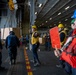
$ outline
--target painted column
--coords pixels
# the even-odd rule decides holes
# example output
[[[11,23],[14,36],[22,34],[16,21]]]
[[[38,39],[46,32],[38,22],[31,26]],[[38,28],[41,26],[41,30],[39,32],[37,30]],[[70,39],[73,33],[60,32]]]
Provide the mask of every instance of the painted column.
[[[30,0],[30,31],[32,31],[32,30],[31,26],[34,25],[35,15],[35,11],[34,4],[34,0]],[[32,49],[32,45],[30,44],[31,40],[30,38],[29,47],[30,51]],[[31,39],[31,34],[29,36]]]

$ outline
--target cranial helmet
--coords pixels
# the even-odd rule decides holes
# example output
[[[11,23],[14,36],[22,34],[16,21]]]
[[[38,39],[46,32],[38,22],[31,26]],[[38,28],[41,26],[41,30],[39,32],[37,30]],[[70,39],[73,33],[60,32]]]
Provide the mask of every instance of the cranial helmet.
[[[59,24],[58,27],[59,28],[64,28],[64,25],[63,24]]]
[[[36,25],[33,25],[32,28],[37,29]]]
[[[71,22],[72,25],[76,20],[76,19],[73,19]]]

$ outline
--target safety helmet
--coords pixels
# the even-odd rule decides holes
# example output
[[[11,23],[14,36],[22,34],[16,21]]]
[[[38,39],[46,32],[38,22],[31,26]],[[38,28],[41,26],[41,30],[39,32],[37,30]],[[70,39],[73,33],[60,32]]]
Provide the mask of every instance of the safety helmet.
[[[73,19],[71,22],[72,25],[76,20],[76,19]]]
[[[70,18],[76,19],[76,11],[75,9],[73,16]]]
[[[59,24],[58,27],[59,28],[64,28],[64,25],[63,24]]]
[[[37,29],[36,25],[33,25],[32,28]]]

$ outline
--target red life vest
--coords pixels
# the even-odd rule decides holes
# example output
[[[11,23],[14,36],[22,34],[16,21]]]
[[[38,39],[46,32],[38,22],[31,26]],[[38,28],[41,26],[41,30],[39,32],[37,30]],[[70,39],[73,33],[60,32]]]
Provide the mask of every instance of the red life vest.
[[[63,60],[70,64],[73,68],[76,68],[76,36],[72,41],[68,47],[69,48],[67,48],[62,52],[61,56],[61,60]],[[72,34],[73,35],[75,35],[76,30],[74,30]]]

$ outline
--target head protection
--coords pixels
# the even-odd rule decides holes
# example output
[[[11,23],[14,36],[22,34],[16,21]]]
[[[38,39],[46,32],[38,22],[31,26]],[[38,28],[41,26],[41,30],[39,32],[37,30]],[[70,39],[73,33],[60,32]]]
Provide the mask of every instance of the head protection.
[[[76,20],[76,19],[73,19],[71,22],[72,25]]]
[[[33,25],[32,28],[37,29],[36,25]]]
[[[59,24],[58,27],[59,28],[64,28],[64,25],[63,24]]]
[[[76,16],[76,11],[75,9],[73,16],[70,18],[74,18],[75,20]]]

